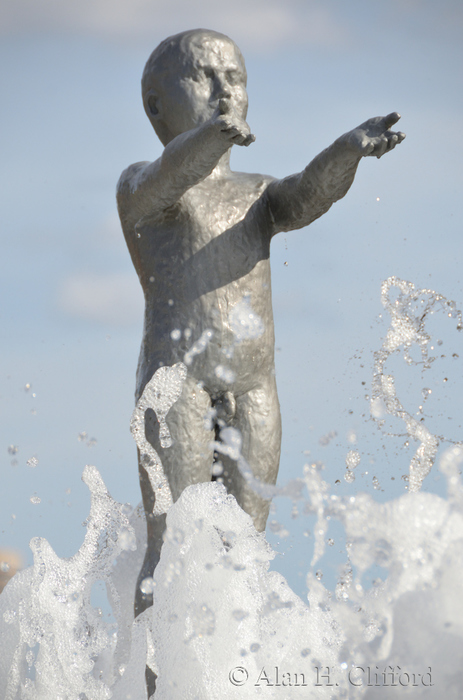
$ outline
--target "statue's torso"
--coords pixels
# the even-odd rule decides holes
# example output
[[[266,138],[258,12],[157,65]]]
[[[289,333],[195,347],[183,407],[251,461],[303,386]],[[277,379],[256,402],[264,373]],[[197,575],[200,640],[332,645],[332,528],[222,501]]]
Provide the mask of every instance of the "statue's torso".
[[[232,173],[227,179],[207,179],[186,192],[177,204],[165,211],[162,217],[150,222],[148,216],[131,243],[138,249],[131,253],[145,293],[145,325],[137,381],[138,394],[161,363],[165,365],[185,360],[185,355],[206,330],[213,331],[206,348],[192,359],[189,370],[210,392],[219,394],[230,387],[237,394],[246,392],[261,373],[273,370],[274,339],[269,257],[270,241],[269,216],[261,196],[270,179],[263,176]],[[249,305],[262,321],[264,329],[260,337],[246,338],[236,344],[236,304],[246,314]],[[236,376],[233,382],[226,380],[228,369]],[[246,336],[246,318],[243,332]]]

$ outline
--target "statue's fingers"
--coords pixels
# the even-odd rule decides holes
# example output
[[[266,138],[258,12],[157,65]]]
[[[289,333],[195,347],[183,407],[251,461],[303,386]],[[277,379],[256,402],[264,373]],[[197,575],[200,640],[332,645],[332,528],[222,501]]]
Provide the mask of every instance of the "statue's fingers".
[[[248,146],[252,143],[255,142],[256,138],[254,134],[248,134],[242,144],[244,146]]]
[[[375,140],[365,138],[360,145],[362,155],[365,156],[374,155],[374,151],[376,146]]]
[[[390,129],[393,125],[397,123],[401,117],[401,115],[397,112],[392,112],[384,118],[384,122],[386,129]]]
[[[239,133],[235,135],[234,135],[231,140],[236,144],[239,145],[244,145],[246,138],[248,137],[243,134]]]
[[[399,141],[398,140],[398,136],[396,133],[392,133],[388,138],[387,151],[392,150],[396,145]]]
[[[402,132],[391,132],[388,136],[388,145],[387,149],[388,151],[392,150],[395,146],[403,141],[406,135]]]
[[[233,125],[230,121],[226,120],[222,120],[221,122],[221,126],[220,130],[223,132],[235,132],[235,134],[239,133],[239,132],[235,125]]]
[[[379,158],[388,150],[388,139],[385,137],[381,137],[377,142],[373,151],[371,154]]]

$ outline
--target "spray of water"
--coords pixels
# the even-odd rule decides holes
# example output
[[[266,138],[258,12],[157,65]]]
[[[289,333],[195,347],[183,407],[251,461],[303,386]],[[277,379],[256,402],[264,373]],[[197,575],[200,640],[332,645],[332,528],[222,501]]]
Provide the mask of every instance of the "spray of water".
[[[170,508],[166,495],[167,527],[161,558],[151,582],[154,604],[134,621],[132,612],[133,590],[143,554],[143,516],[112,500],[95,468],[87,466],[83,477],[93,496],[85,541],[76,556],[60,560],[45,540],[33,540],[34,566],[14,576],[0,597],[0,697],[10,700],[99,700],[103,698],[134,700],[145,698],[144,671],[147,664],[157,675],[156,699],[291,698],[394,698],[413,693],[413,698],[461,698],[463,658],[463,597],[461,593],[461,567],[463,560],[463,489],[460,476],[463,459],[463,447],[454,443],[441,457],[439,467],[447,482],[447,499],[418,490],[436,459],[437,437],[405,410],[395,392],[393,375],[384,373],[389,356],[400,351],[411,361],[410,345],[418,344],[424,363],[428,362],[425,321],[432,311],[442,308],[461,324],[461,314],[444,297],[393,278],[383,284],[383,302],[391,317],[391,327],[375,359],[371,410],[381,420],[381,412],[401,418],[410,438],[420,443],[410,466],[410,489],[398,498],[381,503],[364,493],[342,498],[332,493],[319,463],[305,465],[302,478],[282,489],[257,482],[241,456],[240,435],[226,427],[215,447],[238,461],[245,477],[266,497],[286,492],[294,502],[307,495],[305,510],[316,516],[313,557],[307,577],[308,594],[305,602],[295,595],[281,575],[268,569],[275,553],[221,484],[214,482],[190,486]],[[152,461],[154,482],[163,490],[162,465],[144,437],[144,412],[153,407],[161,424],[180,391],[188,369],[181,363],[157,373],[143,395],[133,417],[131,426],[142,454]],[[315,568],[324,552],[331,520],[341,522],[346,535],[346,560],[334,592],[326,588]],[[95,581],[104,581],[115,620],[111,625],[91,604],[90,595]],[[372,588],[365,585],[366,575],[372,566],[383,567]],[[359,462],[359,452],[350,450],[345,463],[352,474]],[[400,293],[392,302],[390,292],[394,286]],[[166,425],[162,439],[170,438]]]

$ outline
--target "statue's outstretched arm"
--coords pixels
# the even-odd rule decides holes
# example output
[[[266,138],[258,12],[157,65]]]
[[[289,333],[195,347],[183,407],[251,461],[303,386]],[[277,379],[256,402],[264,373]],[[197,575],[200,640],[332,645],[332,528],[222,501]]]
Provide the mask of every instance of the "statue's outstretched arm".
[[[379,158],[392,149],[405,138],[405,134],[389,130],[401,117],[396,111],[385,117],[378,117],[370,119],[351,131],[338,138],[334,143],[315,157],[302,173],[271,182],[266,191],[266,195],[274,225],[274,233],[300,228],[306,226],[326,212],[334,202],[344,197],[353,182],[358,165],[363,156],[375,156]]]

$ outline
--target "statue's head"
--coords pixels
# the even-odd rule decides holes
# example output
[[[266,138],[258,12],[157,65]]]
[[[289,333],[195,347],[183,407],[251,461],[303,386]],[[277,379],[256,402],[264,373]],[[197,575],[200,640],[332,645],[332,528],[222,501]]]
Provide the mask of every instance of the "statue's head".
[[[161,141],[166,144],[179,134],[197,127],[211,117],[218,105],[220,99],[227,99],[232,109],[245,119],[247,111],[246,72],[243,56],[234,42],[225,35],[210,30],[196,29],[180,33],[164,40],[153,52],[147,62],[142,77],[142,93],[145,111]]]

